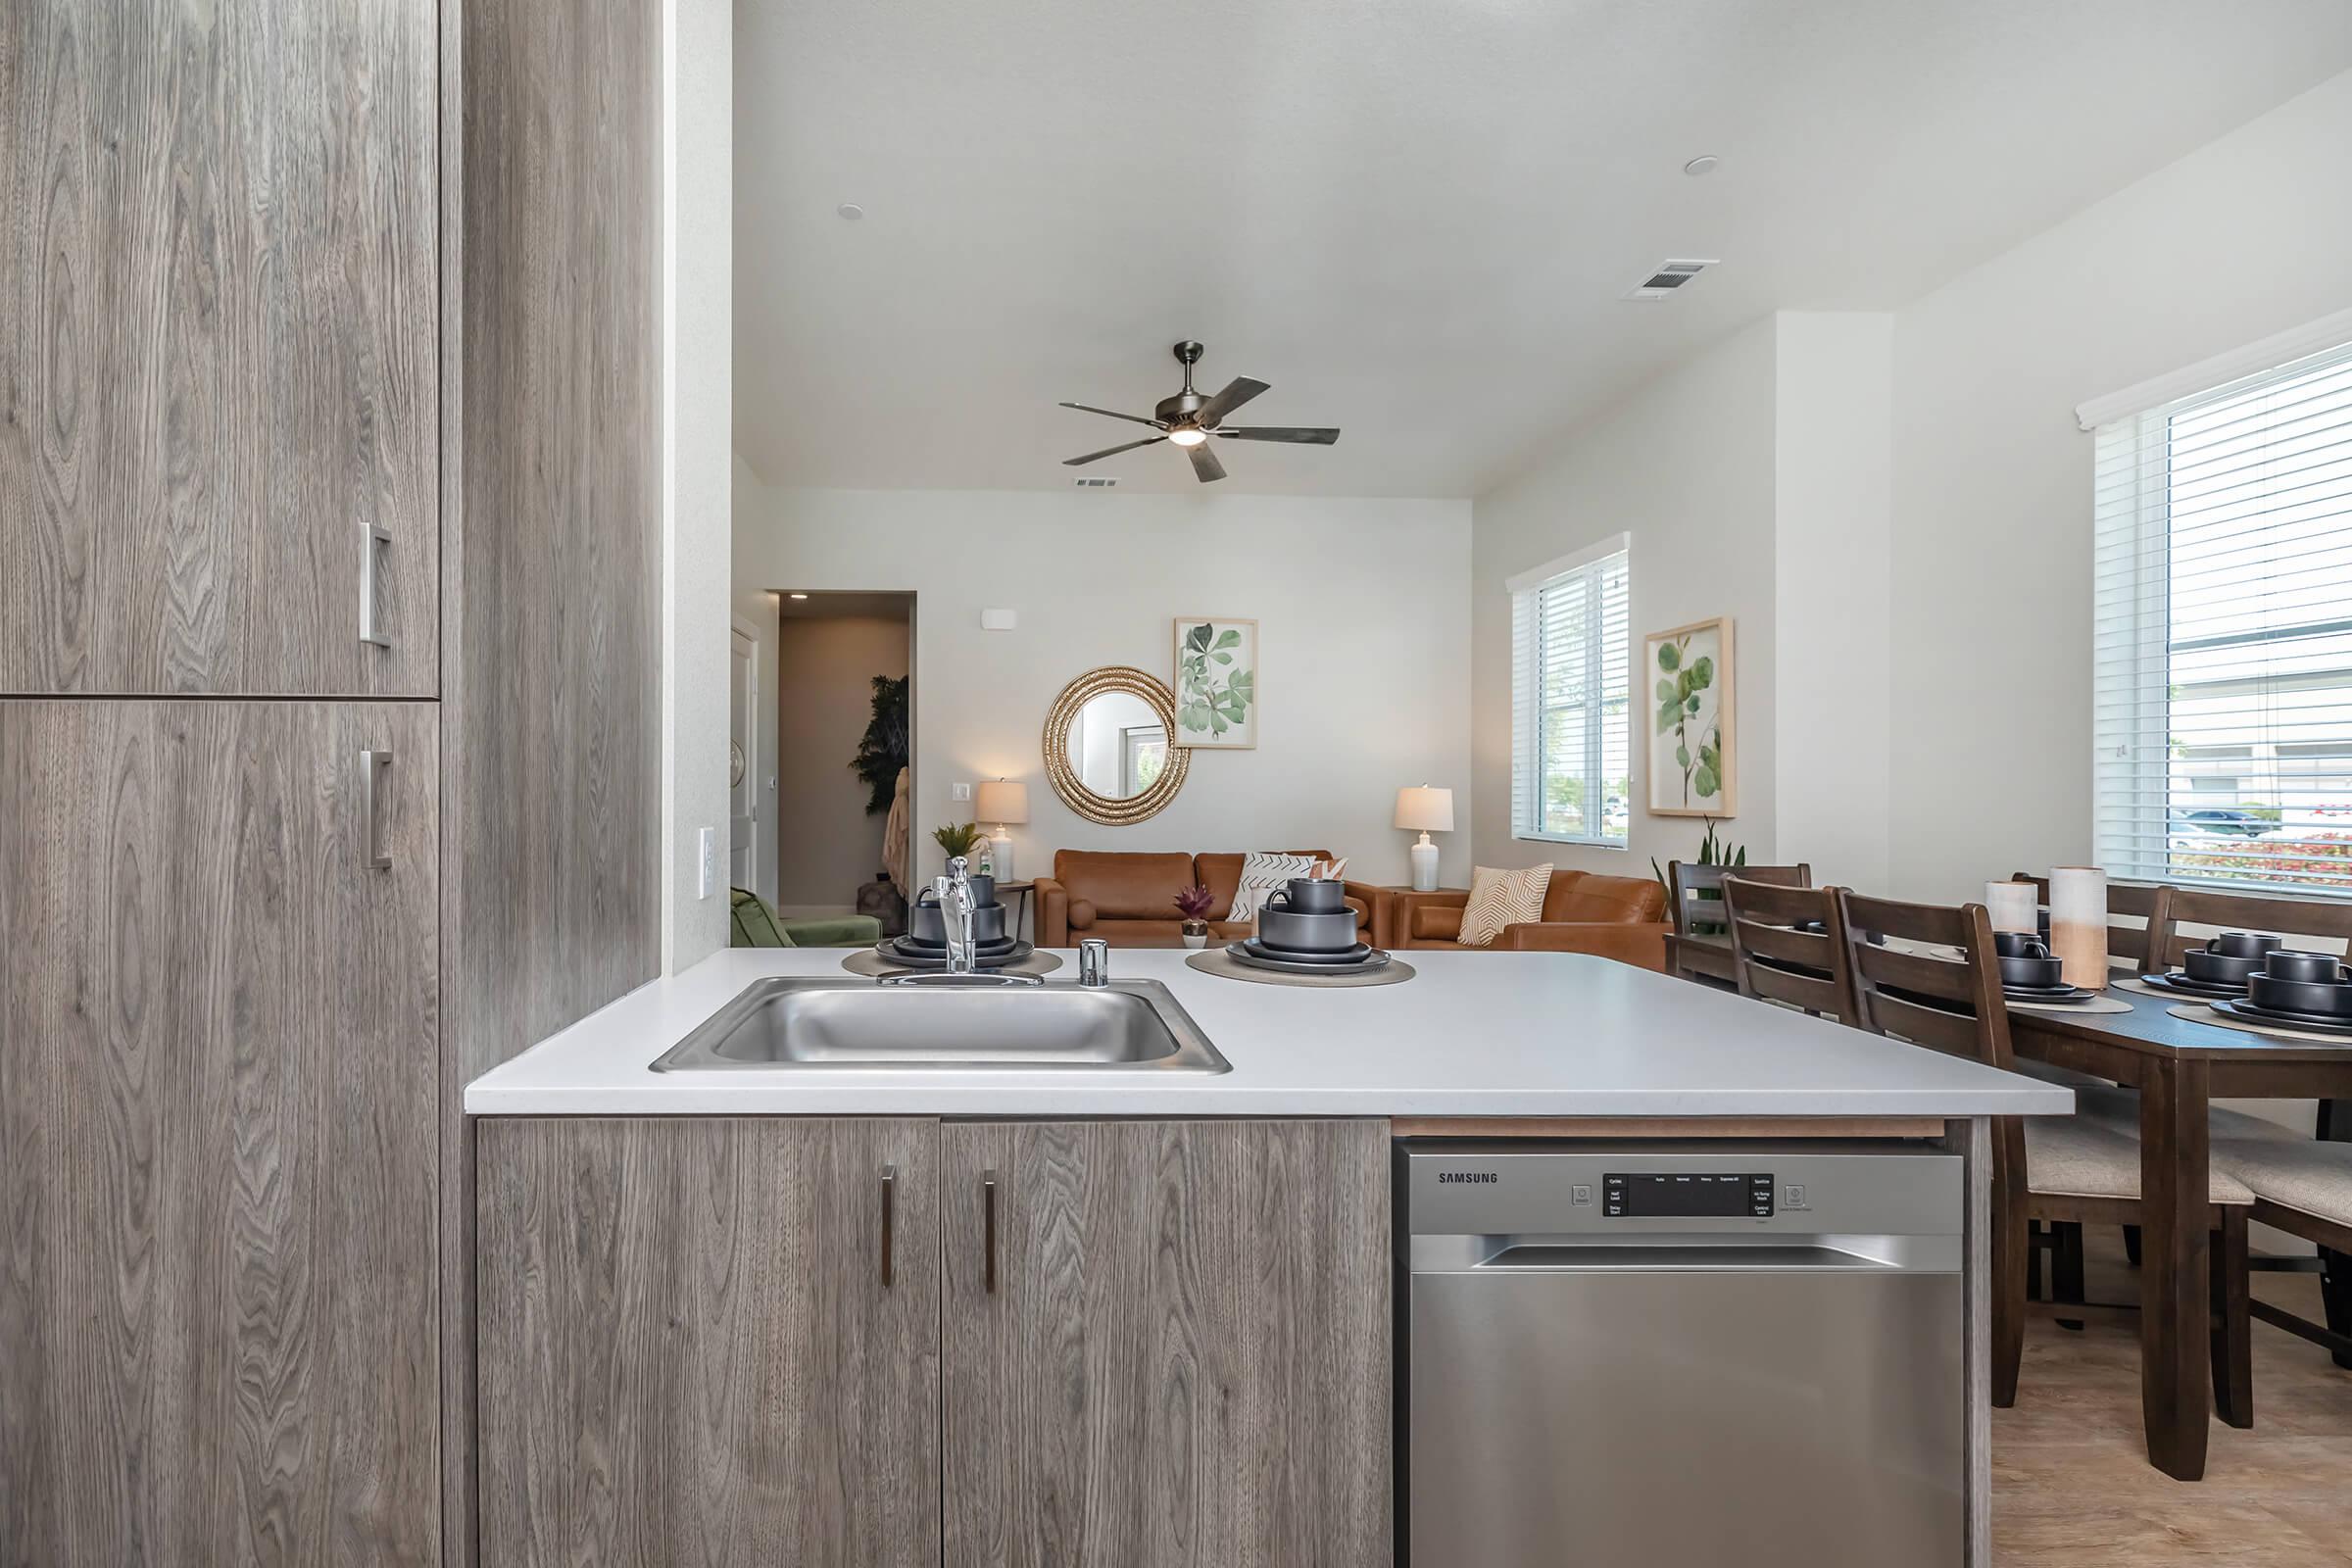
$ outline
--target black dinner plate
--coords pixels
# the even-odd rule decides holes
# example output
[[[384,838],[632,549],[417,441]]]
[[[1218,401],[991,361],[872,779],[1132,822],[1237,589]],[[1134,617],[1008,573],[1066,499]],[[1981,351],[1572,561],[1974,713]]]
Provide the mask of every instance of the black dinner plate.
[[[2203,981],[2180,971],[2138,977],[2143,983],[2156,990],[2198,1000],[2240,999],[2246,997],[2246,986],[2234,986]]]
[[[1360,963],[1374,951],[1366,944],[1359,942],[1345,950],[1313,951],[1284,949],[1252,937],[1245,939],[1239,944],[1253,956],[1284,962],[1326,965]]]
[[[2252,1023],[2268,1022],[2352,1038],[2352,1018],[2264,1008],[2242,1001],[2224,999],[2209,1003],[2215,1011]]]
[[[907,953],[945,959],[946,944],[929,944],[916,939],[910,933],[886,940]],[[1002,954],[1019,944],[1015,938],[1004,937],[974,944],[975,952],[982,955]]]
[[[919,969],[940,969],[946,967],[945,950],[910,949],[900,946],[900,939],[893,938],[883,941],[875,951],[886,961]],[[993,970],[1016,963],[1032,956],[1034,947],[1023,941],[999,952],[981,951],[975,955],[975,967],[982,970]]]
[[[1250,952],[1246,942],[1235,942],[1225,947],[1226,954],[1243,966],[1282,973],[1311,975],[1354,974],[1380,970],[1391,961],[1388,953],[1368,949],[1361,958],[1339,964],[1309,960],[1302,961]]]
[[[2046,1004],[2070,1004],[2086,1002],[2093,999],[2095,993],[2082,988],[2064,984],[2046,988],[2010,986],[2004,987],[2004,997],[2011,1001]]]

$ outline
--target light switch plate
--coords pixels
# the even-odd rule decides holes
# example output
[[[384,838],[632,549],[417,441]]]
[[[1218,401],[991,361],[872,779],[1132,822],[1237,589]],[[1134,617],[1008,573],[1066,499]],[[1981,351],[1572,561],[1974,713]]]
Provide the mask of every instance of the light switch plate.
[[[707,826],[698,829],[698,898],[707,900],[711,897],[716,874],[715,830]]]
[[[1018,621],[1017,611],[1007,608],[988,608],[981,611],[981,625],[984,630],[1006,631],[1016,629]]]
[[[951,801],[956,802],[970,802],[973,798],[973,784],[965,781],[955,781],[951,787]]]

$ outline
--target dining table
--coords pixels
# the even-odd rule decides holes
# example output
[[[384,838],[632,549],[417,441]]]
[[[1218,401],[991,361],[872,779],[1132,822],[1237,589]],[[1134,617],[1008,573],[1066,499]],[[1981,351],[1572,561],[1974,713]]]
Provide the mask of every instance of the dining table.
[[[2142,1404],[2148,1459],[2159,1470],[2181,1481],[2199,1480],[2205,1472],[2211,1406],[2208,1338],[2211,1306],[2209,1207],[2210,1102],[2216,1098],[2320,1100],[2323,1137],[2352,1138],[2352,1039],[2342,1044],[2254,1033],[2174,1015],[2185,1000],[2110,987],[2101,994],[2128,1004],[2130,1011],[2072,1011],[2053,1006],[2009,1006],[2012,1049],[2018,1056],[2116,1081],[2138,1091],[2142,1211],[2140,1312]]]

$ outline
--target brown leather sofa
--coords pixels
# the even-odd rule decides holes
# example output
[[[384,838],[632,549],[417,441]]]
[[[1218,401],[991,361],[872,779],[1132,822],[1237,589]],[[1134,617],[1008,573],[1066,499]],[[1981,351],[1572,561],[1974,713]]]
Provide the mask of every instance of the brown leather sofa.
[[[1243,853],[1107,852],[1061,850],[1055,854],[1054,875],[1036,880],[1038,946],[1063,948],[1085,938],[1102,938],[1112,945],[1172,942],[1181,935],[1182,918],[1173,901],[1188,885],[1206,885],[1214,897],[1209,919],[1211,941],[1228,942],[1253,934],[1253,922],[1227,919],[1241,880]],[[1382,890],[1350,881],[1346,884],[1346,902],[1356,911],[1361,939],[1375,941]],[[1333,859],[1327,851],[1273,851]]]
[[[1460,891],[1430,893],[1399,892],[1389,894],[1388,945],[1396,948],[1586,953],[1664,972],[1666,967],[1665,938],[1673,928],[1666,920],[1665,892],[1654,879],[1611,876],[1555,868],[1547,885],[1542,922],[1507,925],[1489,950],[1464,949],[1458,938],[1467,893]]]

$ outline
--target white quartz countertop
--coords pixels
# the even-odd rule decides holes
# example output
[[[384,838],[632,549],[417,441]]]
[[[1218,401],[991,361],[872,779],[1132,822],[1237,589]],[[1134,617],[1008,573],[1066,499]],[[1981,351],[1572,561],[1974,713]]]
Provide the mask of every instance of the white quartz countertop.
[[[1605,959],[1577,955],[1411,952],[1416,977],[1400,985],[1348,989],[1287,987],[1232,981],[1187,969],[1181,950],[1113,950],[1112,977],[1162,980],[1233,1068],[1215,1075],[1072,1070],[808,1068],[654,1073],[648,1065],[756,980],[772,975],[840,975],[842,950],[730,950],[634,991],[473,1081],[465,1092],[466,1111],[475,1115],[845,1114],[1049,1116],[1953,1116],[2070,1113],[2072,1092]],[[1076,958],[1067,953],[1054,982],[1070,983]]]

